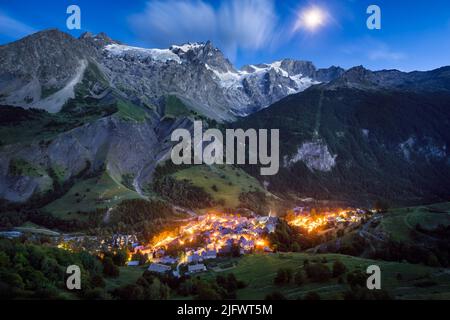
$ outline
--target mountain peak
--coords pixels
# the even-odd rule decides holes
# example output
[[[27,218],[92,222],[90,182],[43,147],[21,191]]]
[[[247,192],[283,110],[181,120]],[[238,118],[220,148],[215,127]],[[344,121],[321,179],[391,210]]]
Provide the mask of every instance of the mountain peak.
[[[353,67],[342,73],[342,75],[328,85],[327,86],[328,88],[333,89],[340,87],[356,88],[361,89],[376,89],[380,84],[381,78],[371,71],[367,69],[361,65]]]
[[[87,41],[93,43],[94,43],[98,46],[103,47],[110,44],[120,44],[120,42],[116,41],[109,37],[106,33],[102,32],[101,32],[96,35],[90,32],[85,32],[78,38],[81,40]]]
[[[47,29],[34,33],[19,40],[13,43],[25,42],[32,41],[42,41],[42,40],[46,41],[50,40],[53,41],[76,40],[71,35],[67,33],[55,28],[50,28],[52,29]]]

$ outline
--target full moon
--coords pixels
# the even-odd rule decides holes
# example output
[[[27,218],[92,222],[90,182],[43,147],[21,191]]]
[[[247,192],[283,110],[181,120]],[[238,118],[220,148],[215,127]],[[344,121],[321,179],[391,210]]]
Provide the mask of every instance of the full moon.
[[[313,7],[304,10],[299,13],[298,18],[295,25],[294,30],[296,30],[304,28],[313,31],[324,25],[326,21],[327,14],[321,9],[317,7]]]

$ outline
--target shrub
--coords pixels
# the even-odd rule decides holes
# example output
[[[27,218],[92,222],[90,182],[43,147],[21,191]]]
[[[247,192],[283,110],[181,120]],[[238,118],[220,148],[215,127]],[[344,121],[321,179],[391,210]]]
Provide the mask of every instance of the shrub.
[[[280,268],[277,273],[276,277],[274,279],[274,283],[278,285],[281,285],[290,283],[293,277],[293,270],[290,268]]]
[[[294,280],[296,285],[301,286],[304,282],[305,278],[304,280],[304,275],[302,270],[299,270],[295,275]]]
[[[316,263],[314,264],[310,264],[305,267],[305,268],[308,278],[315,282],[325,282],[329,280],[331,278],[332,274],[330,270],[326,265],[320,263]]]
[[[339,260],[336,260],[333,264],[333,277],[338,277],[345,273],[347,270],[346,266]]]

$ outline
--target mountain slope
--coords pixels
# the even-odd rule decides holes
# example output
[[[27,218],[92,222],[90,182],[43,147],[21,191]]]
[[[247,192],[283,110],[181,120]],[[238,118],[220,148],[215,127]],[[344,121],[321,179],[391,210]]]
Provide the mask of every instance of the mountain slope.
[[[57,30],[47,30],[32,35],[16,42],[0,47],[0,104],[42,109],[52,112],[59,112],[68,101],[76,96],[76,87],[86,76],[86,72],[90,68],[96,82],[89,89],[86,95],[97,97],[103,95],[112,90],[129,100],[159,107],[165,96],[174,95],[181,99],[186,105],[197,112],[219,121],[228,121],[261,109],[290,94],[299,92],[321,81],[329,81],[342,74],[343,70],[336,67],[318,70],[309,62],[287,60],[256,66],[247,66],[238,71],[211,42],[189,44],[174,46],[168,49],[146,49],[124,45],[112,40],[105,34],[94,35],[87,33],[77,39]]]
[[[292,192],[304,197],[313,197],[323,199],[337,199],[363,203],[370,203],[379,198],[388,200],[393,203],[445,200],[450,196],[450,155],[448,151],[450,144],[450,94],[445,91],[431,93],[393,90],[363,90],[354,86],[337,86],[332,83],[313,87],[299,94],[288,97],[261,111],[238,122],[233,126],[248,128],[280,128],[281,156],[283,160],[283,167],[278,175],[271,177],[264,177],[270,184],[269,190],[281,194]],[[247,168],[250,173],[257,174],[256,168]]]
[[[63,191],[79,180],[91,179],[92,175],[106,173],[118,183],[141,194],[151,181],[155,167],[168,156],[171,147],[170,136],[175,128],[192,129],[192,120],[209,118],[222,122],[246,116],[230,126],[246,128],[280,128],[283,168],[277,176],[266,178],[270,191],[281,194],[291,191],[303,196],[363,202],[382,197],[394,201],[448,200],[450,179],[448,147],[449,143],[450,77],[448,67],[426,72],[405,73],[394,70],[373,72],[358,66],[347,71],[337,67],[317,70],[311,62],[286,59],[269,64],[247,65],[238,71],[211,42],[189,44],[163,49],[148,49],[126,46],[104,35],[83,34],[78,40],[57,30],[46,30],[0,48],[0,198],[10,202],[24,202],[41,196],[51,195],[61,184]],[[250,167],[248,171],[257,177],[258,168]]]

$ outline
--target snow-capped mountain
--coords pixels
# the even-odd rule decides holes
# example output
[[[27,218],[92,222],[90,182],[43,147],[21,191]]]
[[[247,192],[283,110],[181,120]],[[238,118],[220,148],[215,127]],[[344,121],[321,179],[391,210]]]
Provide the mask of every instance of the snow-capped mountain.
[[[99,96],[106,90],[114,90],[131,100],[157,106],[161,103],[161,99],[168,95],[174,95],[181,99],[189,108],[210,118],[222,121],[233,120],[237,116],[244,116],[268,106],[288,95],[300,92],[314,84],[330,81],[341,75],[345,71],[335,67],[328,69],[317,70],[311,62],[288,60],[279,61],[269,64],[248,65],[239,70],[235,68],[219,49],[215,48],[210,42],[175,45],[167,49],[148,49],[124,45],[112,40],[104,34],[94,35],[87,33],[77,39],[57,30],[48,30],[35,34],[13,43],[0,47],[0,104],[42,109],[52,112],[58,112],[68,100],[74,98],[77,86],[86,77],[87,69],[96,69],[95,76],[100,80],[90,92],[94,96]]]
[[[426,72],[404,72],[389,70],[375,72],[357,67],[345,71],[338,67],[317,70],[311,62],[286,59],[268,64],[247,65],[237,70],[211,42],[186,44],[163,49],[148,49],[128,46],[112,40],[106,34],[84,34],[78,39],[57,30],[47,30],[0,47],[0,201],[25,202],[38,196],[46,201],[60,195],[75,182],[105,172],[118,184],[125,185],[140,194],[151,184],[155,168],[170,156],[172,131],[177,128],[192,130],[192,119],[204,116],[221,121],[235,120],[238,116],[249,115],[229,127],[280,129],[281,152],[285,165],[268,185],[284,193],[283,184],[293,176],[292,170],[298,173],[297,191],[320,192],[326,189],[337,195],[343,190],[352,195],[372,186],[360,178],[368,175],[377,191],[384,192],[386,184],[394,175],[399,184],[393,195],[407,186],[429,185],[429,190],[448,191],[448,140],[450,76],[449,66]],[[403,175],[418,172],[425,179],[405,181]],[[425,162],[440,162],[429,171],[421,171]],[[385,155],[399,153],[391,158]]]
[[[288,95],[300,92],[314,84],[331,80],[320,77],[326,70],[317,70],[311,62],[288,60],[278,61],[270,64],[248,65],[238,70],[223,56],[222,52],[208,42],[187,44],[180,46],[173,46],[168,49],[145,49],[116,44],[110,44],[103,48],[104,56],[103,63],[109,70],[114,83],[127,91],[149,99],[162,93],[169,93],[177,95],[193,108],[210,117],[220,120],[231,120],[235,115],[244,116],[259,110]],[[330,68],[333,74],[332,79],[342,74],[345,70],[338,68]]]

